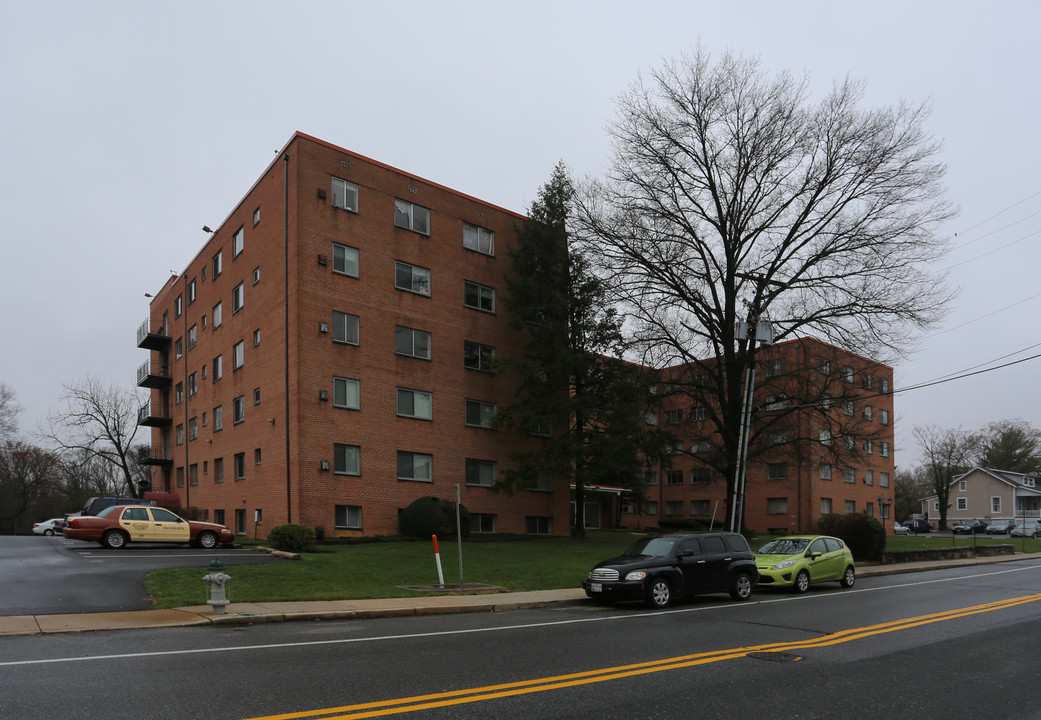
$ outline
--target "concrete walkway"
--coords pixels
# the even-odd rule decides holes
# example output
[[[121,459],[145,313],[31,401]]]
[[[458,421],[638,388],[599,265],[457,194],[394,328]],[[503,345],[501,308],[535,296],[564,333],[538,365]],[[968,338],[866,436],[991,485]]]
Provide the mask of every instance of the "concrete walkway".
[[[254,603],[231,603],[224,614],[214,614],[208,605],[142,611],[0,617],[0,636],[90,631],[292,621],[297,620],[333,620],[478,612],[492,612],[590,603],[581,588],[508,593],[457,595],[428,595],[415,597],[354,600]],[[882,565],[859,565],[856,571],[859,578],[980,565],[1041,558],[1033,553],[992,557]]]

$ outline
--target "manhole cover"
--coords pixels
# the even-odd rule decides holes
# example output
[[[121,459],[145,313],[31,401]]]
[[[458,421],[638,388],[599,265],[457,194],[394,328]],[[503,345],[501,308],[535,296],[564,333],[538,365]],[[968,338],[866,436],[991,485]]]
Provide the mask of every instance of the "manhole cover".
[[[795,662],[803,660],[803,657],[794,654],[782,652],[753,652],[747,654],[747,657],[774,662]]]

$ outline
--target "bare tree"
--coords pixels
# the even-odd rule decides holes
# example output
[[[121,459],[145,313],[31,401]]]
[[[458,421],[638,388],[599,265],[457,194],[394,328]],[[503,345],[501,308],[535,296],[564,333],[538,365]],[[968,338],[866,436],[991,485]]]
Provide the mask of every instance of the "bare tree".
[[[20,442],[8,441],[0,444],[0,528],[7,529],[14,527],[15,522],[37,505],[59,485],[58,469],[58,461],[54,454],[44,449]]]
[[[809,334],[855,352],[882,359],[908,349],[916,332],[940,320],[951,294],[936,273],[936,260],[944,255],[948,243],[935,235],[936,226],[953,214],[943,195],[944,166],[936,159],[942,147],[925,132],[928,107],[904,105],[863,110],[864,84],[847,78],[816,104],[811,103],[808,82],[784,73],[770,79],[757,62],[726,54],[717,64],[701,49],[653,72],[648,82],[638,81],[618,100],[618,114],[610,128],[615,154],[604,179],[586,181],[576,199],[576,233],[611,283],[645,352],[642,361],[659,367],[685,365],[693,375],[684,387],[696,403],[711,407],[720,446],[720,468],[730,480],[727,502],[732,502],[740,438],[743,374],[754,356],[737,326],[743,320],[752,329],[768,319],[777,341]]]
[[[5,439],[13,438],[17,431],[17,417],[21,410],[21,406],[16,401],[15,391],[8,385],[0,383],[0,440]]]
[[[120,479],[119,484],[126,489],[128,496],[139,497],[140,493],[135,479],[137,460],[133,453],[134,441],[138,431],[138,410],[143,400],[134,392],[115,386],[106,386],[97,378],[89,377],[78,384],[64,386],[60,412],[48,418],[48,430],[41,434],[60,448],[63,453],[73,452],[84,460],[95,459],[111,465],[116,471]]]
[[[925,467],[928,477],[931,491],[936,495],[940,514],[939,528],[946,528],[952,484],[956,477],[972,468],[974,456],[978,447],[978,437],[974,434],[961,429],[941,428],[933,426],[919,426],[914,428],[913,435],[925,457]]]
[[[897,517],[906,518],[921,512],[921,500],[931,493],[932,487],[927,469],[923,466],[917,466],[912,469],[901,468],[895,472],[893,480],[894,500],[894,512]]]

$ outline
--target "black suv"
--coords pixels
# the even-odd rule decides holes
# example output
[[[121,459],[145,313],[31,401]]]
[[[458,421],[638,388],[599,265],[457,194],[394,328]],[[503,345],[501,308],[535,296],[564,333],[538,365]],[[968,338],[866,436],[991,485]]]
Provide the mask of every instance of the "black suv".
[[[627,549],[623,555],[597,563],[582,585],[588,597],[601,602],[643,601],[653,607],[665,608],[676,598],[688,598],[699,594],[728,592],[733,599],[743,601],[749,598],[759,576],[754,556],[745,538],[741,534],[730,532],[691,532],[666,534],[640,539]]]

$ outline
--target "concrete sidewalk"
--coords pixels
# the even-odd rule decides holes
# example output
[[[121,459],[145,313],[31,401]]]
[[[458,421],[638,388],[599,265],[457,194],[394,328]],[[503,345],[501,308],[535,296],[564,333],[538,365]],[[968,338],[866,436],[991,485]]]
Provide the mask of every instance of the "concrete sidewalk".
[[[231,603],[222,615],[215,615],[208,605],[142,611],[0,617],[0,636],[43,634],[97,630],[112,630],[312,620],[334,620],[478,612],[492,612],[591,603],[581,588],[510,593],[430,595],[412,597],[356,600],[255,603]],[[1033,554],[883,565],[860,565],[857,569],[858,578],[900,574],[1041,558]]]

